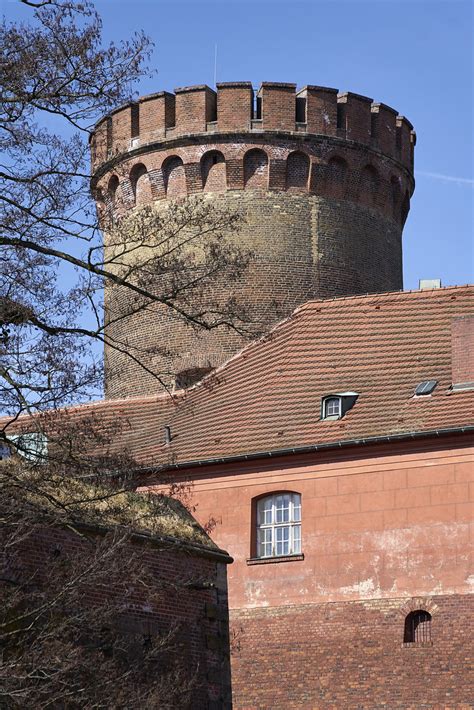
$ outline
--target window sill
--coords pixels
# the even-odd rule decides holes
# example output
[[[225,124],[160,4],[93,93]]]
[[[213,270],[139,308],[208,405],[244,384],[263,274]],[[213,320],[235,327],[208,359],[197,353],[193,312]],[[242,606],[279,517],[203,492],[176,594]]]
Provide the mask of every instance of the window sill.
[[[298,561],[304,560],[304,554],[292,554],[294,555],[279,556],[256,558],[250,558],[246,560],[247,565],[254,565],[267,564],[287,562]]]
[[[428,642],[406,642],[402,643],[402,647],[405,648],[423,648],[430,647],[434,646],[432,641]]]

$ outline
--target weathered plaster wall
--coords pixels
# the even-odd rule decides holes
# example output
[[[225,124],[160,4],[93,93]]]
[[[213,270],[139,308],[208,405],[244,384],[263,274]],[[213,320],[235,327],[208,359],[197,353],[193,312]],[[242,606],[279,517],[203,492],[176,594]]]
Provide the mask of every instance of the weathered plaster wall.
[[[426,448],[412,443],[412,448],[404,448],[392,453],[385,447],[365,457],[317,455],[242,465],[235,464],[219,472],[219,466],[200,473],[194,480],[193,491],[197,517],[202,522],[213,516],[218,522],[213,535],[216,542],[233,556],[235,561],[229,570],[230,607],[234,609],[423,595],[464,594],[474,591],[472,523],[474,518],[474,448]],[[302,495],[302,550],[305,560],[246,564],[251,555],[252,499],[261,494],[290,489]]]

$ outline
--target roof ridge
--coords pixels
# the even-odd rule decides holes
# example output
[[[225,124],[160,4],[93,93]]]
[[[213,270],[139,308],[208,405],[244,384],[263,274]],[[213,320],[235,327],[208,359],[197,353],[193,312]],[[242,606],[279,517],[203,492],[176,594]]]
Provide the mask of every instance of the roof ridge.
[[[172,399],[174,395],[168,392],[159,392],[151,395],[115,399],[102,399],[59,408],[57,411],[64,409],[76,411],[84,408],[110,405],[109,406],[121,405],[129,403],[137,404],[142,402],[147,403],[153,400],[159,400]],[[55,411],[53,410],[45,410],[48,411]]]
[[[402,297],[415,294],[420,295],[444,292],[453,290],[457,291],[468,290],[474,288],[474,284],[467,283],[460,285],[452,285],[422,289],[414,289],[379,292],[369,292],[362,294],[356,294],[348,296],[337,296],[318,299],[312,299],[299,306],[295,309],[294,313],[309,308],[313,304],[327,304],[335,302],[359,300],[383,296],[393,296]]]
[[[56,409],[52,408],[37,412],[32,415],[27,412],[22,413],[19,417],[15,418],[15,422],[44,415],[49,415],[53,413],[66,413],[85,411],[88,409],[95,409],[101,407],[105,407],[111,409],[128,403],[133,404],[147,404],[153,401],[157,401],[176,398],[182,396],[179,390],[173,393],[165,392],[157,393],[145,396],[116,399],[102,399],[70,405],[65,405]],[[0,417],[0,423],[14,418],[14,415],[2,414]]]

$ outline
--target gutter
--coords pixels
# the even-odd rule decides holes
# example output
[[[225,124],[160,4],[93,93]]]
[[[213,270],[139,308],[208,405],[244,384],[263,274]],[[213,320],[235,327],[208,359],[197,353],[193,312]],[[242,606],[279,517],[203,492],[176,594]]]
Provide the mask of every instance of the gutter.
[[[204,459],[193,460],[177,463],[169,463],[153,467],[135,468],[135,472],[145,473],[162,472],[168,470],[176,470],[236,462],[240,462],[299,454],[303,454],[325,450],[338,449],[354,446],[422,439],[436,437],[441,437],[454,434],[474,433],[474,425],[459,427],[445,428],[423,431],[407,432],[399,434],[344,440],[334,442],[271,450]]]

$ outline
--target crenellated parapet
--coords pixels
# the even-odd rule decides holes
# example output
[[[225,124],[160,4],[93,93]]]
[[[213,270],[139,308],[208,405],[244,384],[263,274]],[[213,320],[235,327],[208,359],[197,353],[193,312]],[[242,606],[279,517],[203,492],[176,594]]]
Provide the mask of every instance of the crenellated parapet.
[[[228,238],[253,255],[245,273],[233,284],[217,275],[211,292],[224,302],[230,297],[251,307],[253,319],[267,323],[289,314],[308,299],[402,289],[402,231],[414,189],[413,152],[416,137],[412,125],[392,108],[355,93],[340,93],[335,89],[309,85],[299,90],[291,83],[263,83],[255,92],[250,82],[218,83],[216,92],[204,84],[153,94],[113,111],[98,123],[91,139],[93,173],[92,186],[104,232],[105,253],[110,247],[110,225],[120,225],[120,217],[147,203],[166,213],[169,202],[204,196],[207,201],[243,215],[242,227]],[[177,382],[189,382],[189,373],[202,373],[217,366],[243,346],[243,339],[235,333],[220,329],[197,334],[157,306],[122,320],[131,294],[125,289],[107,284],[104,292],[109,319],[107,334],[145,354],[150,369],[176,373]],[[153,391],[156,381],[112,348],[106,348],[106,388],[108,397],[135,396]],[[155,354],[158,343],[166,343],[167,353]]]
[[[255,93],[250,82],[227,82],[217,84],[217,92],[205,85],[177,88],[174,94],[162,92],[143,97],[137,102],[120,107],[98,122],[91,139],[93,171],[117,155],[152,143],[167,141],[192,134],[276,131],[280,132],[324,136],[357,142],[378,151],[399,162],[410,172],[413,168],[413,149],[416,137],[410,122],[393,109],[381,103],[374,103],[372,99],[352,93],[340,93],[335,89],[316,86],[307,86],[297,91],[296,84],[286,83],[263,82]]]

